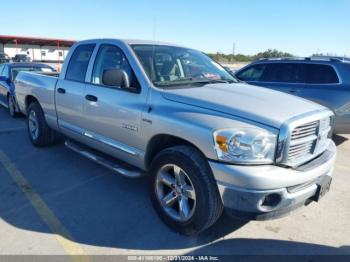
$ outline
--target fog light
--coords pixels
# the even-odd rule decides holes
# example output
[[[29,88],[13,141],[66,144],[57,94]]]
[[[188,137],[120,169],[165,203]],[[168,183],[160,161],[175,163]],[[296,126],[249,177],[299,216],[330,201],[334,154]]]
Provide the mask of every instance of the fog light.
[[[281,196],[279,194],[273,193],[272,194],[266,195],[262,202],[261,206],[265,208],[271,209],[272,208],[276,207],[281,201]]]

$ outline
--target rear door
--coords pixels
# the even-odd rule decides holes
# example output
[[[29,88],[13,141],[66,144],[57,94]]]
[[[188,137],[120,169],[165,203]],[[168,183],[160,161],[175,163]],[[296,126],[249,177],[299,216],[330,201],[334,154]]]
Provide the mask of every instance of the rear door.
[[[70,136],[80,137],[84,131],[82,128],[83,118],[83,104],[86,85],[85,80],[87,70],[95,45],[93,44],[83,44],[76,47],[70,59],[64,78],[60,78],[57,83],[55,91],[56,110],[58,119],[59,126],[62,132]]]

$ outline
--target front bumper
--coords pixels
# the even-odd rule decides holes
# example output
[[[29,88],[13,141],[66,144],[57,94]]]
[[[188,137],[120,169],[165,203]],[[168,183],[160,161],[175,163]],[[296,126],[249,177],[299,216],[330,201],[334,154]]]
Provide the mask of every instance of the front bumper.
[[[212,161],[209,162],[218,185],[220,194],[225,207],[230,213],[252,219],[266,219],[278,217],[289,213],[293,210],[306,204],[312,201],[317,192],[320,182],[327,180],[331,177],[336,156],[336,147],[333,141],[330,141],[327,150],[320,156],[308,163],[296,169],[272,165],[250,166],[245,166],[229,165]]]

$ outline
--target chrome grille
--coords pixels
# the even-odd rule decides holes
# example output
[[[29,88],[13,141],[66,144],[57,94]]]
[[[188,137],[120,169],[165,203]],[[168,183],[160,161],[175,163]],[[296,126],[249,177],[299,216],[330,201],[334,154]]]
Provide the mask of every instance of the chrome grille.
[[[332,123],[332,113],[326,109],[313,114],[308,114],[304,117],[299,117],[286,122],[281,129],[279,148],[280,152],[277,156],[277,161],[282,164],[293,167],[298,166],[312,159],[326,150],[328,145],[330,132]]]
[[[289,149],[288,154],[288,161],[293,161],[304,156],[312,153],[315,146],[315,141],[317,138],[317,132],[319,124],[319,121],[315,121],[313,122],[298,126],[293,130],[291,136]]]
[[[310,136],[315,135],[316,135],[318,124],[319,124],[318,121],[316,121],[303,125],[297,127],[292,131],[291,140],[295,140]]]

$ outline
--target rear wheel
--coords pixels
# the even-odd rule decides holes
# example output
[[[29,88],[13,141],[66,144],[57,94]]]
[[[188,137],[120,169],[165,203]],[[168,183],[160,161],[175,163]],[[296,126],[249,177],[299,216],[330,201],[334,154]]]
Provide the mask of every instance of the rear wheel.
[[[29,105],[27,116],[27,128],[29,137],[33,145],[38,147],[42,147],[49,146],[55,143],[56,137],[56,132],[49,127],[46,122],[41,106],[36,102]]]
[[[16,109],[15,101],[12,95],[9,94],[7,98],[8,111],[9,111],[10,116],[14,118],[18,116],[18,112],[17,114]]]
[[[199,233],[213,225],[221,215],[223,209],[223,205],[218,190],[217,185],[207,160],[198,150],[190,146],[176,146],[164,150],[159,153],[152,162],[150,170],[151,176],[150,188],[153,205],[158,213],[165,223],[175,230],[186,235],[194,235]]]

